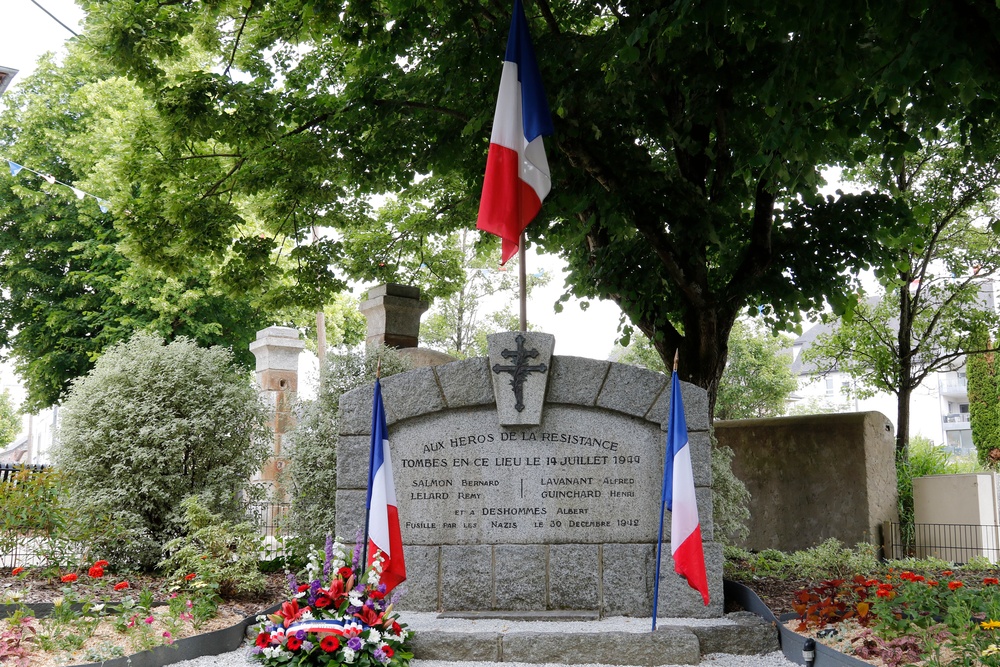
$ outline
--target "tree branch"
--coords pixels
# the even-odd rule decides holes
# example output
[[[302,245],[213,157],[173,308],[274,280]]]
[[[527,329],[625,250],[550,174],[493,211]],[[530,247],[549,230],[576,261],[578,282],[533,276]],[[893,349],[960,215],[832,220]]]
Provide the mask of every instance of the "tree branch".
[[[251,10],[252,10],[253,0],[249,0],[246,11],[244,14],[242,22],[235,38],[231,54],[223,75],[228,77],[231,68],[234,62],[240,40],[248,20]]]

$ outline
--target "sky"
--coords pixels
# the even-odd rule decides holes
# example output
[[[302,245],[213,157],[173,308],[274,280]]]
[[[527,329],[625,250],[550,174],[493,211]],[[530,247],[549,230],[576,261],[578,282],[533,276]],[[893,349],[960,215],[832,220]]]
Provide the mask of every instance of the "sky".
[[[594,302],[585,312],[577,299],[564,304],[563,312],[556,314],[553,306],[564,291],[563,262],[554,256],[538,256],[530,249],[527,254],[527,268],[530,273],[543,268],[554,276],[548,285],[534,290],[527,305],[528,320],[531,325],[556,337],[555,354],[607,359],[616,338],[620,310],[610,302]],[[47,51],[64,52],[64,43],[72,35],[30,0],[0,0],[0,65],[19,70],[9,89],[15,89],[33,70],[38,57]],[[72,0],[37,0],[45,9],[78,33],[82,28],[83,10]]]

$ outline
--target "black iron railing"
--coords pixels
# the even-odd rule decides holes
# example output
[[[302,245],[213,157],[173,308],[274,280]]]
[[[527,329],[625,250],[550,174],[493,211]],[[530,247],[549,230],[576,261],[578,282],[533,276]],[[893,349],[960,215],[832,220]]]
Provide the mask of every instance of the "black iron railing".
[[[918,523],[911,526],[903,526],[894,522],[886,522],[883,527],[883,548],[885,558],[895,560],[911,557],[920,558],[937,558],[957,564],[964,564],[975,558],[985,558],[992,562],[1000,562],[1000,525],[956,524],[936,524]]]

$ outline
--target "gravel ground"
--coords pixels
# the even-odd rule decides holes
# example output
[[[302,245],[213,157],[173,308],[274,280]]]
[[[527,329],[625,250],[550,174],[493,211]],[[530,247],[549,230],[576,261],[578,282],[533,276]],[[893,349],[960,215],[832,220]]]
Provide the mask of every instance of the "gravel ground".
[[[436,630],[490,632],[528,631],[533,630],[577,632],[599,632],[620,631],[641,633],[650,631],[650,619],[621,617],[610,618],[595,622],[531,622],[488,619],[469,620],[441,619],[434,613],[411,613],[401,613],[401,620],[416,632],[432,632]],[[780,651],[764,655],[753,655],[713,654],[702,657],[701,667],[795,667],[795,663],[788,661]],[[175,663],[175,667],[244,667],[258,663],[251,658],[249,645],[231,653]],[[410,667],[565,667],[557,664],[546,664],[478,662],[452,662],[414,659]],[[665,618],[658,620],[658,627],[672,625],[695,626],[720,625],[732,625],[731,621],[723,619],[687,619]],[[573,667],[607,667],[603,665],[590,664]]]

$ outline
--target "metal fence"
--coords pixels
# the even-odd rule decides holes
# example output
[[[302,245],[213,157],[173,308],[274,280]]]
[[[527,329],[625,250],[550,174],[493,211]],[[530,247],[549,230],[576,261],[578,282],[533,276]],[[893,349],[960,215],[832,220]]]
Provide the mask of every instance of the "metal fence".
[[[885,558],[895,560],[911,557],[920,558],[937,558],[957,564],[964,564],[975,558],[984,558],[994,563],[1000,562],[1000,525],[952,524],[929,524],[923,523],[906,526],[893,522],[886,522],[883,527],[883,549]]]
[[[31,465],[9,464],[0,464],[0,483],[15,483],[19,472],[23,471],[32,474],[43,472],[49,468],[44,465]]]

